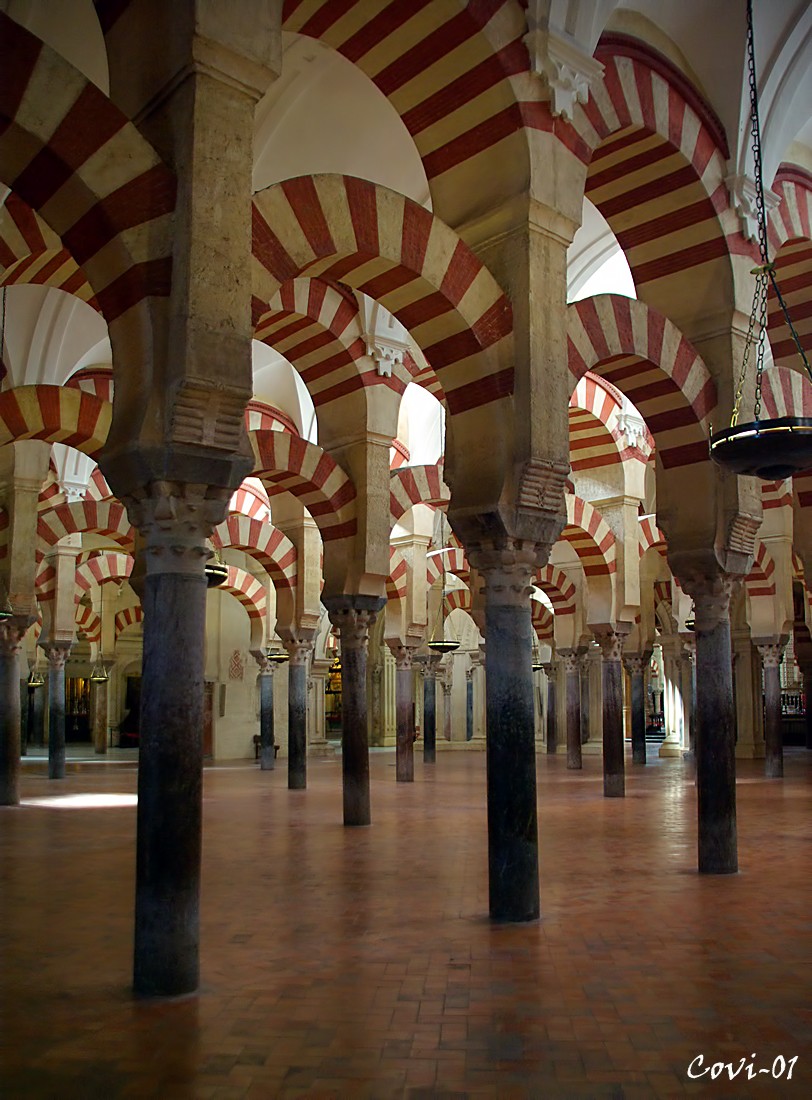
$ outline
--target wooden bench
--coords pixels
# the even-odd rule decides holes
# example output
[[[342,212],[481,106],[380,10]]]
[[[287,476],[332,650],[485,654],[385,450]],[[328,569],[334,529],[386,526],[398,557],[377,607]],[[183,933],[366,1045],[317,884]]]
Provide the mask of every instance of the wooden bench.
[[[261,737],[258,733],[253,736],[253,742],[255,753],[255,760],[259,759],[261,744]],[[274,760],[278,756],[280,745],[275,743],[274,746]]]

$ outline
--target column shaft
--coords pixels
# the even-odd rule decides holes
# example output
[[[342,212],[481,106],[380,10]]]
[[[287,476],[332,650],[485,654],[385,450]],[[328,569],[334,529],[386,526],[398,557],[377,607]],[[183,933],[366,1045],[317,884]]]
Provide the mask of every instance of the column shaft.
[[[19,805],[19,791],[21,736],[20,683],[21,664],[20,657],[22,641],[26,629],[21,620],[14,618],[0,623],[0,805]]]
[[[486,667],[487,764],[490,916],[495,920],[526,921],[539,918],[538,845],[532,668],[532,630],[529,602],[522,606],[494,603],[486,586],[486,634],[488,641]]]
[[[396,674],[396,712],[397,730],[396,753],[396,778],[398,782],[414,782],[414,753],[413,749],[415,736],[414,720],[413,683],[411,664],[407,667],[398,667]]]
[[[580,674],[580,737],[582,745],[588,742],[590,738],[589,726],[590,722],[589,714],[590,708],[590,673],[591,663],[587,653],[579,656]]]
[[[275,770],[275,752],[273,666],[269,665],[268,669],[262,669],[260,677],[260,770]]]
[[[423,725],[423,763],[436,763],[436,676],[427,672],[424,680],[423,693],[424,716]]]
[[[172,996],[194,991],[198,984],[199,908],[201,836],[204,645],[206,590],[201,561],[201,573],[147,573],[144,582],[143,682],[139,764],[134,967],[135,992],[147,996]]]
[[[644,669],[648,661],[644,656],[628,658],[626,666],[630,676],[631,732],[633,763],[645,765],[647,761],[646,756],[646,735]]]
[[[563,657],[566,674],[566,726],[567,748],[567,770],[580,770],[582,765],[580,700],[580,685],[579,680],[578,657],[573,651]]]
[[[783,643],[776,644],[759,644],[758,648],[761,655],[764,679],[765,763],[765,775],[770,778],[782,778],[784,773],[783,762],[783,741],[781,711],[780,663],[783,655]]]
[[[546,748],[547,754],[555,754],[557,750],[557,694],[556,690],[557,666],[551,663],[545,667],[547,678],[547,700],[546,723]]]
[[[622,650],[624,635],[615,628],[603,630],[597,637],[602,649],[602,697],[604,797],[625,797],[625,767],[622,674]]]
[[[289,679],[288,714],[288,788],[292,790],[304,790],[307,786],[307,683],[308,677],[307,656],[301,657],[292,654],[288,672]]]
[[[697,708],[696,756],[698,809],[698,864],[700,872],[718,874],[733,873],[738,871],[735,782],[735,731],[730,629],[729,619],[723,618],[710,630],[699,630],[699,603],[697,599],[696,660]]]
[[[48,774],[50,779],[61,779],[65,777],[66,746],[65,739],[65,652],[48,650],[49,663],[48,682]]]

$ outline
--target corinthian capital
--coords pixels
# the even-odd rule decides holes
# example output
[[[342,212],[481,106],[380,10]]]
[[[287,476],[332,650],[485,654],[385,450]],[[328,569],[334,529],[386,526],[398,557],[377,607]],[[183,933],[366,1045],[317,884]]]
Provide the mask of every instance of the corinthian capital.
[[[201,573],[205,561],[211,554],[205,542],[216,525],[226,517],[230,491],[205,485],[160,481],[153,481],[124,500],[131,521],[144,538],[146,573]]]

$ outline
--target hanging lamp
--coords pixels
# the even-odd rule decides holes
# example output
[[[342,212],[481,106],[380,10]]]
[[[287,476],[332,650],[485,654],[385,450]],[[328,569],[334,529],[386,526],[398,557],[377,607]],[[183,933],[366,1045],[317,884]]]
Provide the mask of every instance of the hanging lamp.
[[[100,612],[100,627],[99,652],[96,661],[91,670],[89,678],[91,683],[98,684],[108,683],[109,675],[104,663],[103,654],[103,626],[104,602],[102,597]]]
[[[36,655],[34,667],[30,671],[27,681],[27,686],[30,688],[36,689],[45,685],[45,679],[38,667],[38,654]]]
[[[213,557],[206,562],[204,570],[208,589],[218,587],[225,583],[228,577],[228,565],[223,561],[219,548],[214,548]]]
[[[444,654],[455,651],[460,648],[460,643],[457,639],[452,628],[449,632],[450,636],[446,638],[446,626],[447,612],[445,603],[446,587],[446,574],[445,555],[451,547],[446,547],[436,552],[441,557],[442,579],[441,598],[437,616],[431,637],[427,643],[427,647],[435,653]],[[443,522],[441,516],[441,541],[444,541],[443,534]]]
[[[535,629],[533,629],[532,652],[531,668],[534,672],[541,671],[544,666],[541,660],[538,638]]]
[[[280,665],[290,660],[290,655],[285,649],[272,646],[270,643],[266,646],[265,652],[265,656],[268,661],[274,664]]]
[[[755,191],[760,258],[761,263],[750,271],[757,279],[730,427],[709,437],[710,458],[719,465],[735,473],[753,475],[768,481],[783,480],[812,466],[812,418],[788,416],[761,420],[761,399],[766,335],[768,289],[772,287],[807,375],[812,381],[812,371],[776,279],[775,266],[769,259],[762,165],[762,158],[754,43],[752,0],[747,0],[747,55],[750,96],[752,148],[754,157]],[[748,363],[755,344],[756,382],[753,420],[740,425],[739,416]]]

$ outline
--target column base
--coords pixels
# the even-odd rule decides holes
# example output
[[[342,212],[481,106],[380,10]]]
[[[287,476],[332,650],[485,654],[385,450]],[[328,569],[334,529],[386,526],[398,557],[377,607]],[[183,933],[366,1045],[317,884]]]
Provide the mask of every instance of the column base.
[[[766,754],[765,745],[761,745],[744,743],[738,742],[735,748],[735,757],[738,759],[757,760],[765,758]]]
[[[604,776],[604,797],[611,798],[621,798],[625,797],[625,778],[622,774],[620,775]]]
[[[682,756],[682,748],[677,741],[672,742],[666,741],[660,745],[658,754],[660,758],[678,757]]]
[[[308,746],[308,756],[315,758],[331,758],[335,756],[335,746],[327,741],[313,741]]]

